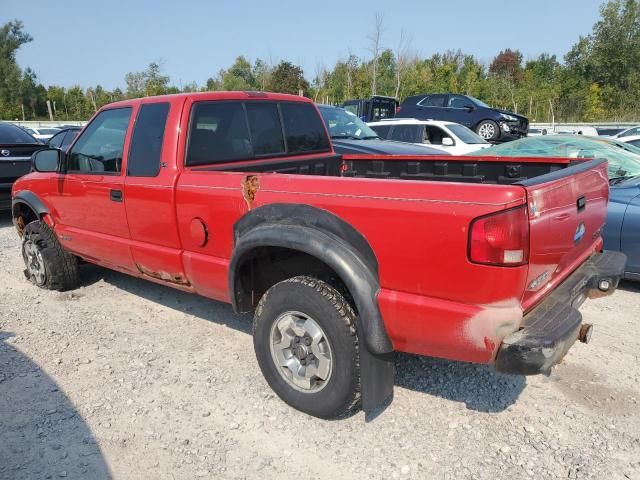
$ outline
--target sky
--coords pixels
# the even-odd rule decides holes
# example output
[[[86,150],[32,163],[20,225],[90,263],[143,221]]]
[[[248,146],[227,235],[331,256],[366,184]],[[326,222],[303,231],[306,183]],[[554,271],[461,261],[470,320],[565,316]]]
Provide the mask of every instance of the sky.
[[[108,89],[125,86],[124,77],[127,72],[144,70],[150,62],[159,61],[172,84],[180,87],[194,81],[201,85],[223,68],[229,67],[238,55],[244,55],[252,62],[259,57],[275,65],[284,59],[302,66],[308,79],[312,79],[321,63],[331,68],[338,59],[346,58],[350,52],[362,58],[370,58],[368,37],[374,28],[376,13],[382,13],[384,23],[383,46],[393,49],[398,45],[402,30],[411,38],[411,49],[420,56],[427,57],[434,53],[460,49],[488,64],[499,51],[506,48],[519,49],[527,60],[544,52],[563,56],[581,36],[588,34],[599,17],[600,0],[535,0],[510,2],[466,0],[389,0],[308,2],[288,0],[273,1],[163,0],[0,0],[0,25],[12,19],[22,20],[26,31],[35,39],[22,47],[17,56],[20,67],[31,67],[44,85],[89,87],[99,84]]]

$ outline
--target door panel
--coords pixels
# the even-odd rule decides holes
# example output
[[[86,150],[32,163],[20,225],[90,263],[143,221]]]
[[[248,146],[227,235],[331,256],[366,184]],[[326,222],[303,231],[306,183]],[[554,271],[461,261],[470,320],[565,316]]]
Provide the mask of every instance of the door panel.
[[[132,270],[134,266],[129,247],[129,232],[125,210],[124,181],[122,170],[126,164],[129,123],[132,107],[103,110],[97,114],[74,144],[66,159],[66,173],[56,175],[54,193],[48,199],[54,210],[57,223],[55,229],[65,248],[81,256],[120,270]]]
[[[58,214],[57,234],[66,248],[77,254],[99,260],[104,263],[127,269],[134,269],[128,244],[129,235],[124,202],[117,202],[111,199],[111,191],[123,191],[123,178],[119,176],[106,176],[74,174],[58,175],[57,184],[57,195],[52,197],[54,206]]]
[[[133,131],[128,161],[128,168],[125,184],[126,210],[131,239],[131,249],[136,268],[143,274],[171,283],[188,284],[182,263],[181,242],[178,233],[174,200],[176,179],[178,174],[175,159],[176,146],[178,138],[178,129],[165,130],[166,124],[179,125],[182,102],[175,102],[171,105],[167,102],[144,103],[139,109]]]

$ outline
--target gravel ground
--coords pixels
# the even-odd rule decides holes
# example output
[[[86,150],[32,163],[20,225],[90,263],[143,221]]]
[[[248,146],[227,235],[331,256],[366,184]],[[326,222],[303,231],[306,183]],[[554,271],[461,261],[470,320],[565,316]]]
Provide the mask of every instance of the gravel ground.
[[[235,315],[229,306],[91,266],[82,267],[82,287],[72,292],[61,293],[38,290],[23,278],[18,239],[6,214],[0,216],[0,479],[80,478],[153,479],[408,478],[464,479],[575,478],[640,479],[640,338],[636,330],[640,312],[640,284],[625,283],[614,296],[583,305],[585,320],[596,325],[590,345],[576,345],[550,377],[502,376],[488,367],[398,354],[395,400],[384,412],[367,422],[362,412],[345,420],[329,422],[308,417],[284,405],[268,388],[253,357],[249,317]]]

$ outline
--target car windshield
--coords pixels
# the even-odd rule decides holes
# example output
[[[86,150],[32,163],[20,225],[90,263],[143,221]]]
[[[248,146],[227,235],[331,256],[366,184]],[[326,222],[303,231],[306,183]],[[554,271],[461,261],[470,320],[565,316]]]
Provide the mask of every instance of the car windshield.
[[[482,156],[531,157],[596,158],[606,159],[608,163],[608,174],[611,181],[622,181],[640,175],[640,149],[632,146],[625,148],[619,146],[620,142],[604,139],[587,137],[576,135],[567,136],[556,135],[548,136],[525,138],[489,148],[482,152]]]
[[[478,99],[474,97],[470,96],[467,95],[467,97],[473,101],[477,106],[485,108],[491,108],[490,106]]]
[[[463,142],[467,144],[487,144],[488,142],[471,130],[463,125],[451,123],[446,125],[447,128]]]
[[[378,138],[376,132],[354,114],[341,108],[322,106],[319,109],[330,134],[331,138],[338,139],[356,139],[360,140],[367,139],[374,139]]]
[[[14,125],[10,124],[0,124],[0,144],[32,144],[39,143],[31,135],[22,129]]]

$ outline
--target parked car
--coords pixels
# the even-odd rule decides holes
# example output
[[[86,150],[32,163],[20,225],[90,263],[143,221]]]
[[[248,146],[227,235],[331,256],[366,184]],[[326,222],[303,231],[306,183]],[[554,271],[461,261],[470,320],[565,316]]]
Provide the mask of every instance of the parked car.
[[[414,118],[424,120],[439,120],[459,123],[473,130],[486,140],[491,142],[517,139],[527,135],[529,123],[527,118],[512,112],[493,108],[481,101],[468,95],[452,94],[424,94],[407,97],[397,110],[396,117],[407,118]]]
[[[304,97],[260,92],[204,92],[126,100],[100,108],[68,151],[45,149],[33,154],[33,171],[13,185],[13,218],[20,236],[27,277],[40,288],[62,290],[78,286],[78,259],[234,305],[236,312],[254,311],[253,341],[258,363],[271,388],[292,407],[322,418],[340,417],[362,406],[369,412],[391,396],[393,387],[394,350],[488,364],[502,372],[520,374],[548,372],[578,339],[587,343],[592,332],[576,308],[587,298],[613,293],[623,272],[624,254],[602,251],[600,232],[606,216],[606,162],[599,160],[477,161],[469,157],[397,155],[355,155],[347,159],[335,153],[316,106]],[[502,185],[500,177],[518,174],[520,182]],[[552,221],[561,210],[564,221]]]
[[[374,122],[368,124],[381,138],[434,148],[455,155],[460,155],[490,147],[490,144],[470,129],[462,125],[450,122],[396,118],[384,121]]]
[[[614,127],[596,127],[599,136],[603,136],[612,137],[622,132],[626,128]]]
[[[624,137],[632,136],[636,136],[640,135],[640,126],[634,126],[636,127],[632,127],[625,129],[618,133],[612,136],[612,138],[621,140]]]
[[[376,132],[353,113],[342,108],[320,104],[318,107],[330,135],[335,151],[341,154],[383,154],[408,155],[447,154],[444,150],[407,144],[402,142],[381,140]]]
[[[37,150],[43,148],[43,145],[21,128],[16,125],[4,122],[0,122],[0,210],[10,209],[11,205],[11,189],[13,182],[21,176],[29,172],[31,165],[31,155]]]
[[[59,132],[59,129],[54,127],[24,127],[25,131],[26,131],[42,143],[45,143],[54,135]]]
[[[368,99],[352,99],[348,100],[341,105],[344,109],[356,115],[362,120],[366,122],[371,122],[394,117],[399,103],[395,97],[379,96],[374,96]]]
[[[629,136],[625,136],[617,138],[617,140],[626,144],[632,145],[636,147],[640,147],[640,135],[631,135]]]
[[[623,252],[628,258],[624,277],[631,280],[640,280],[640,148],[612,139],[582,137],[578,136],[553,136],[528,138],[497,146],[483,152],[483,154],[504,158],[509,157],[566,157],[575,159],[592,158],[600,158],[608,161],[608,173],[610,188],[607,221],[603,231],[605,249]]]
[[[66,150],[68,147],[78,135],[82,129],[82,127],[76,126],[71,126],[63,128],[50,139],[47,141],[47,145],[50,147]]]

